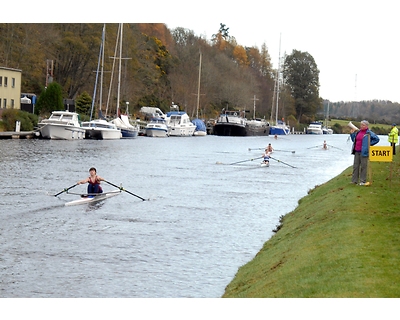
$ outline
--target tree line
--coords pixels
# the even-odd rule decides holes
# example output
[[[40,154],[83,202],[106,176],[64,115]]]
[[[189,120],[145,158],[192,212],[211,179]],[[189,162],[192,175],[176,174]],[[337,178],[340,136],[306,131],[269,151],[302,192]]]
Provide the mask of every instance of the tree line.
[[[277,66],[273,68],[267,44],[257,47],[246,47],[239,44],[222,22],[210,39],[195,35],[193,31],[184,28],[168,29],[165,24],[130,24],[123,25],[120,109],[124,112],[129,102],[129,112],[136,115],[142,106],[152,106],[167,111],[173,102],[192,117],[197,113],[197,96],[200,78],[199,116],[205,119],[216,118],[221,109],[248,111],[247,118],[253,118],[253,105],[256,104],[256,118],[274,119],[278,105],[278,118],[289,120],[291,124],[312,122],[324,108],[323,100],[319,96],[319,70],[311,54],[295,50],[290,54],[283,57]],[[33,93],[40,96],[52,81],[60,86],[62,98],[78,100],[83,113],[88,113],[93,95],[102,36],[103,24],[84,23],[60,24],[0,24],[0,66],[22,69],[22,92]],[[103,93],[102,106],[96,100],[96,108],[112,113],[116,111],[117,84],[115,67],[119,24],[107,24],[104,51]],[[200,77],[199,78],[200,54],[202,58]],[[331,104],[332,116],[337,107]],[[36,108],[45,113],[52,110]],[[55,93],[60,88],[53,88]]]

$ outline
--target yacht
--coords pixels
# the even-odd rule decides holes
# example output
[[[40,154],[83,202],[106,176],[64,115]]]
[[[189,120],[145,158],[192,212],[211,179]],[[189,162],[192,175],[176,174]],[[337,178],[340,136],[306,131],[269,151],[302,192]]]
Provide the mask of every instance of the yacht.
[[[72,140],[83,139],[85,136],[85,129],[81,127],[79,120],[79,116],[76,112],[62,111],[53,111],[51,115],[48,119],[45,119],[38,123],[40,133],[42,138],[49,139],[68,140]]]

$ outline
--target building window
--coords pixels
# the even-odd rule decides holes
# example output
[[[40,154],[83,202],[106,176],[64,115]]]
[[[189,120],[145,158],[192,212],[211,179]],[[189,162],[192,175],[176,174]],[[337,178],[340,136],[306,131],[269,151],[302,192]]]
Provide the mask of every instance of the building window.
[[[8,77],[4,77],[4,87],[7,87],[8,81]]]
[[[2,86],[2,81],[3,77],[1,75],[0,77],[0,86]]]
[[[12,88],[15,88],[15,81],[16,83],[15,78],[12,78],[12,84],[11,82]]]
[[[7,99],[3,99],[3,108],[7,108]]]
[[[14,99],[11,99],[11,108],[14,109],[15,103],[14,104]]]
[[[0,99],[0,109],[1,107],[1,97]]]

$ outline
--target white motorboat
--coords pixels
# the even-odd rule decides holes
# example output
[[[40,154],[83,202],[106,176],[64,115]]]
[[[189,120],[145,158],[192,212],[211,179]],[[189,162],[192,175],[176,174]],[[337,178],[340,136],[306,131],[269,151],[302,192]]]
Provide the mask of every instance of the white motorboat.
[[[82,122],[82,126],[85,130],[85,139],[109,140],[121,139],[122,135],[121,130],[117,128],[114,124],[102,119],[98,119],[89,121],[85,122]]]
[[[333,134],[333,129],[325,127],[322,128],[323,134]]]
[[[193,136],[196,127],[191,121],[187,113],[183,111],[179,111],[179,107],[176,105],[172,105],[171,111],[167,113],[166,119],[167,125],[170,130],[170,136]]]
[[[62,111],[53,111],[50,117],[41,121],[38,125],[40,129],[41,136],[46,139],[71,140],[83,139],[85,136],[85,129],[80,126],[79,120],[79,116],[76,112]]]
[[[311,122],[307,128],[307,134],[323,134],[322,125],[320,122]]]
[[[151,137],[165,137],[169,136],[169,129],[166,123],[166,120],[162,118],[155,117],[151,119],[151,121],[146,125],[145,132],[146,136]]]
[[[113,191],[101,193],[94,195],[81,195],[81,198],[65,203],[65,206],[69,206],[86,204],[93,203],[118,195],[123,191],[120,190],[115,190]]]

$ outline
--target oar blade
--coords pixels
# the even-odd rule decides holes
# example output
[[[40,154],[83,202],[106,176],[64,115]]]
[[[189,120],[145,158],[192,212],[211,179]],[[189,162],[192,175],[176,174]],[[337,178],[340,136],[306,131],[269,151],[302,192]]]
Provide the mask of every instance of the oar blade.
[[[122,187],[116,185],[108,181],[105,180],[103,181],[121,190],[122,191],[124,191],[142,200],[142,201],[146,201],[147,200],[127,190]]]

